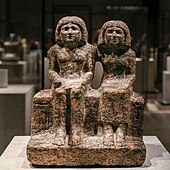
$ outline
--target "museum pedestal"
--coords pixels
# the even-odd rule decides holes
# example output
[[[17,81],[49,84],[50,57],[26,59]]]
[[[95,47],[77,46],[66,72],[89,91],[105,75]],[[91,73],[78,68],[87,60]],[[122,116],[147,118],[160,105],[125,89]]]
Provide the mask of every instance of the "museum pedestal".
[[[51,167],[40,167],[41,166],[34,167],[28,162],[26,154],[26,147],[28,142],[30,138],[29,136],[15,136],[12,140],[11,142],[3,153],[0,158],[0,168],[1,170],[12,169],[23,169],[21,170],[28,169],[41,169],[43,168],[43,170],[51,169]],[[146,146],[146,159],[144,163],[141,167],[125,167],[127,168],[119,167],[113,169],[122,170],[124,169],[129,170],[135,169],[133,170],[143,170],[141,169],[150,170],[169,170],[170,168],[170,155],[162,144],[156,136],[144,136],[143,138]],[[53,169],[57,169],[60,167],[53,167]],[[75,169],[73,168],[68,168],[71,169]],[[62,168],[61,166],[60,169]],[[98,168],[100,167],[95,167]]]
[[[159,101],[155,100],[148,100],[147,104],[146,105],[147,108],[145,112],[144,119],[144,123],[143,128],[144,126],[143,133],[143,134],[148,136],[149,135],[154,135],[158,137],[163,143],[164,145],[170,153],[170,138],[169,134],[170,130],[170,106],[168,105],[162,105]],[[158,123],[159,121],[159,125],[158,127]]]
[[[0,62],[0,68],[4,69],[8,69],[8,79],[10,84],[23,83],[25,81],[26,69],[26,62],[24,61],[19,61],[15,62]]]
[[[165,71],[164,69],[163,74],[163,85],[162,90],[163,88],[162,97],[162,102],[165,104],[170,104],[170,71]]]
[[[14,136],[19,135],[28,135],[30,134],[31,114],[32,102],[32,98],[34,94],[34,85],[10,85],[6,88],[0,88],[0,155],[2,152],[6,147]]]
[[[142,58],[136,58],[136,79],[134,83],[134,90],[140,93],[143,93],[144,88],[143,85],[144,83],[143,80],[144,82],[143,77],[143,73],[144,75],[143,70],[143,63]]]
[[[51,83],[48,77],[49,64],[49,60],[46,56],[44,59],[44,88],[47,89],[51,88]]]
[[[144,88],[146,88],[148,92],[154,92],[155,90],[154,84],[155,78],[155,71],[156,73],[155,66],[155,60],[153,58],[149,58],[148,65],[148,74],[147,72],[148,75],[145,86],[147,86]]]
[[[134,85],[134,90],[140,93],[143,93],[144,91],[151,92],[151,93],[155,91],[154,83],[155,79],[155,71],[156,73],[155,66],[155,62],[153,58],[149,58],[148,62],[147,63],[147,67],[146,64],[142,58],[136,58],[136,79]],[[148,74],[147,75],[147,76],[144,75]],[[146,72],[147,69],[147,74]]]
[[[0,69],[0,88],[4,88],[8,86],[8,70],[6,69]]]

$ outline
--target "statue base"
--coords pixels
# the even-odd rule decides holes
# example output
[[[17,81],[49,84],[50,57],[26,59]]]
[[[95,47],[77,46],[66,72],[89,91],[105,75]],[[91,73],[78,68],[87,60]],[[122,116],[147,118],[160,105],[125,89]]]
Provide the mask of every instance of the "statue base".
[[[66,137],[64,146],[57,146],[52,143],[55,136],[55,134],[48,133],[40,135],[33,135],[30,140],[27,146],[27,155],[28,159],[32,165],[53,166],[93,166],[97,165],[102,166],[140,166],[144,163],[146,154],[146,149],[142,139],[138,138],[131,139],[131,140],[127,138],[124,142],[120,143],[115,143],[111,146],[107,146],[103,145],[103,136],[98,135],[96,136],[88,136],[83,134],[82,140],[82,144],[78,146],[72,146],[72,147],[68,145],[68,136]]]

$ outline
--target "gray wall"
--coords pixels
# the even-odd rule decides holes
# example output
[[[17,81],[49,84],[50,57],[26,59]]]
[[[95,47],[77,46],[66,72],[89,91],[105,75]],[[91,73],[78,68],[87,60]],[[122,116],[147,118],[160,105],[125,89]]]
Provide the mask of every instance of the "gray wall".
[[[40,40],[41,34],[41,15],[42,17],[41,8],[41,0],[0,0],[0,39],[1,37],[3,39],[7,37],[8,33],[13,32],[17,34],[27,38],[32,39],[36,39]]]

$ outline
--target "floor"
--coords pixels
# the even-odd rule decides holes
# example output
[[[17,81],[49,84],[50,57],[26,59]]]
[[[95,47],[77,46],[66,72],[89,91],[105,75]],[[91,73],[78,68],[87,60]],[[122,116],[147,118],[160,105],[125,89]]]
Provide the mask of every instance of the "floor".
[[[157,96],[154,97],[150,98],[149,98],[146,103],[146,109],[144,115],[144,123],[143,127],[144,129],[143,134],[146,135],[150,135],[157,136],[161,142],[162,142],[166,149],[170,152],[170,105],[163,105],[157,100],[159,100]]]

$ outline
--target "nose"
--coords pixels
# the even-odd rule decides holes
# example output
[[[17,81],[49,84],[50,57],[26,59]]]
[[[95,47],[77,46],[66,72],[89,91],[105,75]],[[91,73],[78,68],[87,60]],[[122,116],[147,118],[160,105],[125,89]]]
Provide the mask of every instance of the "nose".
[[[115,31],[114,31],[112,35],[115,37],[117,36],[115,35],[117,35]]]
[[[73,33],[73,30],[70,28],[69,27],[68,33],[71,34]]]

